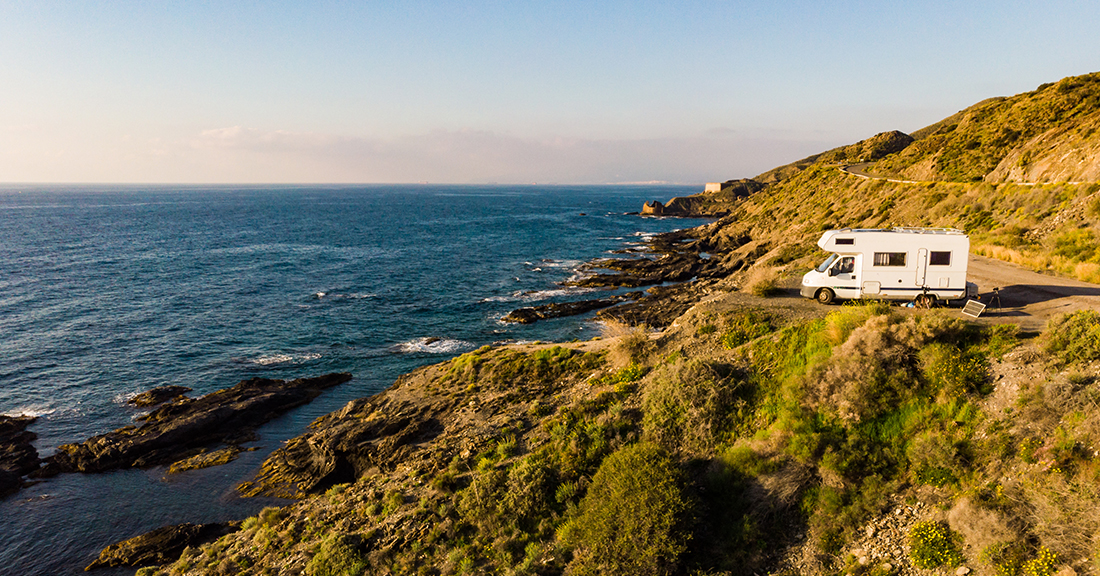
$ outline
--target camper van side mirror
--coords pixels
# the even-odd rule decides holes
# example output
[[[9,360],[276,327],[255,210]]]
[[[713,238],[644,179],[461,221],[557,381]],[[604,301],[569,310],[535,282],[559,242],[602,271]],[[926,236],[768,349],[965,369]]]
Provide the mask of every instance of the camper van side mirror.
[[[835,268],[830,268],[828,271],[828,276],[832,277],[838,275],[838,270]]]

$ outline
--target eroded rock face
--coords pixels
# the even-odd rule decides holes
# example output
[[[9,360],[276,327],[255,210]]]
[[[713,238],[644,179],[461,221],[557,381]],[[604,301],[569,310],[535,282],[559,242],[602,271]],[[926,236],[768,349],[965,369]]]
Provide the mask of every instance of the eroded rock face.
[[[369,398],[352,401],[341,410],[322,417],[312,423],[307,433],[290,440],[267,459],[255,481],[243,484],[238,488],[244,496],[266,495],[287,498],[298,498],[310,493],[319,493],[336,484],[351,482],[372,470],[387,470],[405,459],[415,447],[431,440],[444,431],[444,421],[449,420],[458,409],[457,401],[448,398],[410,397],[394,391],[401,386],[400,382],[386,392]]]
[[[36,438],[36,434],[26,431],[26,427],[35,421],[35,417],[20,417],[0,416],[0,497],[16,492],[22,485],[22,477],[38,468],[40,462],[37,452],[32,443]]]
[[[80,444],[60,445],[58,452],[44,461],[44,466],[35,475],[48,476],[63,472],[100,472],[123,468],[168,464],[193,455],[206,447],[218,444],[238,444],[252,438],[256,427],[293,408],[309,402],[325,389],[350,380],[352,375],[344,373],[335,373],[313,378],[303,378],[289,381],[255,378],[243,381],[232,387],[212,393],[197,399],[184,399],[160,407],[141,418],[144,422],[140,427],[128,426],[90,439]]]
[[[110,567],[137,567],[166,564],[179,559],[184,549],[189,546],[197,546],[214,540],[239,529],[240,522],[196,524],[187,523],[178,525],[162,527],[142,535],[110,545],[101,552],[98,558],[85,568],[86,571]]]

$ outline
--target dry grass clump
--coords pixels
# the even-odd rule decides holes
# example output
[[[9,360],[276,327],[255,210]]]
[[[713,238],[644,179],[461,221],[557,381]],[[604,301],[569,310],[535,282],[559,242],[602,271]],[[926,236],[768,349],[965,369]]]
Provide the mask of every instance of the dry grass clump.
[[[608,359],[613,368],[621,368],[634,364],[641,364],[655,348],[655,344],[650,340],[649,329],[645,324],[633,326],[616,319],[607,319],[602,322],[602,336],[606,339],[612,339],[616,342],[609,348]]]
[[[642,424],[644,437],[672,452],[707,454],[721,441],[729,419],[734,415],[731,410],[740,381],[722,376],[712,365],[699,361],[687,361],[680,359],[672,364],[663,366],[658,369],[645,389],[643,397],[644,415]]]
[[[966,544],[979,553],[989,550],[994,550],[999,546],[1013,543],[1021,537],[1018,530],[1012,526],[1012,518],[1001,511],[987,507],[975,502],[970,497],[965,497],[958,500],[948,513],[947,519],[952,530],[959,532],[964,537]]]
[[[774,268],[766,266],[758,266],[750,271],[746,277],[745,282],[745,289],[752,294],[761,297],[769,297],[777,295],[782,291],[778,286],[779,276],[778,271]]]
[[[807,375],[805,401],[808,407],[830,413],[847,422],[855,422],[874,417],[889,407],[895,406],[908,395],[917,374],[914,358],[920,348],[940,335],[959,330],[962,322],[941,314],[931,314],[909,317],[902,322],[898,316],[890,314],[871,315],[861,326],[854,329],[829,360],[816,367]],[[838,335],[845,331],[840,322],[834,332]]]
[[[1053,551],[1061,558],[1071,562],[1091,558],[1095,562],[1100,551],[1097,547],[1100,542],[1100,492],[1094,482],[1070,481],[1060,475],[1049,475],[1021,485],[1021,490],[1029,504],[1030,514],[1026,519],[1032,531],[1046,547]]]

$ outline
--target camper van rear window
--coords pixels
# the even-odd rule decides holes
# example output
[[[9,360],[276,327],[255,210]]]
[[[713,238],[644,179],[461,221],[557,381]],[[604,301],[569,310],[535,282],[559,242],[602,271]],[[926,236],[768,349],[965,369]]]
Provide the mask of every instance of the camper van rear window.
[[[854,245],[854,238],[838,238],[834,241],[836,245]]]
[[[931,251],[929,255],[929,265],[937,265],[948,266],[951,262],[951,252],[947,251]]]
[[[904,267],[906,264],[906,252],[874,252],[873,265],[876,266],[889,266]]]

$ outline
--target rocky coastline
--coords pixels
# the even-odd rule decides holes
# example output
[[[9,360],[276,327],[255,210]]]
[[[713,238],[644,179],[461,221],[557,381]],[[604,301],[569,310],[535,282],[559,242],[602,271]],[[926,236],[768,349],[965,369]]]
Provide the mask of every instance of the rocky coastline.
[[[187,523],[159,528],[133,538],[108,546],[100,554],[84,571],[90,571],[102,568],[137,567],[165,564],[177,560],[186,548],[199,546],[236,531],[240,528],[240,522],[227,522],[223,523],[194,524]]]
[[[746,231],[730,232],[737,228],[732,217],[726,217],[714,223],[695,228],[659,234],[648,239],[644,250],[630,257],[596,259],[581,266],[582,277],[561,283],[568,287],[613,290],[648,287],[644,290],[516,309],[504,317],[503,321],[527,324],[546,319],[577,315],[599,310],[597,317],[603,319],[618,319],[633,324],[644,324],[658,328],[667,325],[709,290],[712,285],[748,268],[769,251],[770,245],[765,242],[755,242]]]
[[[61,445],[55,454],[41,460],[33,445],[36,435],[26,429],[36,418],[0,416],[0,497],[11,495],[24,486],[25,478],[42,479],[69,472],[94,473],[126,468],[172,465],[171,472],[226,463],[236,457],[241,444],[254,439],[256,427],[293,408],[308,403],[328,388],[347,382],[352,376],[346,373],[334,373],[318,377],[287,380],[253,378],[195,399],[184,396],[191,389],[178,386],[157,388],[138,395],[129,402],[137,406],[157,406],[154,410],[138,418],[141,426],[128,426],[89,439],[82,443]],[[220,445],[220,450],[208,451]]]
[[[0,415],[0,498],[18,491],[23,486],[23,477],[38,468],[40,461],[37,452],[32,443],[38,436],[25,429],[37,419],[26,415],[16,417]]]
[[[346,373],[336,373],[313,378],[302,378],[288,381],[259,378],[245,380],[230,388],[214,392],[197,399],[175,395],[173,400],[139,418],[142,426],[128,426],[103,435],[93,437],[82,443],[61,445],[55,454],[43,460],[41,468],[32,473],[33,477],[43,478],[66,472],[93,473],[125,468],[165,465],[194,456],[209,447],[219,445],[238,445],[253,439],[255,428],[290,409],[312,401],[325,389],[348,381],[353,377]]]

